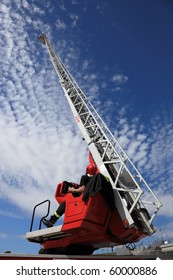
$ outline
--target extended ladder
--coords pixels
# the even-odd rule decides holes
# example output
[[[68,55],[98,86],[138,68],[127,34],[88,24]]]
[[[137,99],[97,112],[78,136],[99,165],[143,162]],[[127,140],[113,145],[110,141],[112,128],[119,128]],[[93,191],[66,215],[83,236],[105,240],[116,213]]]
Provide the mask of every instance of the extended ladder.
[[[61,85],[72,111],[77,124],[80,129],[95,162],[102,174],[109,178],[111,184],[114,190],[115,200],[115,204],[123,222],[126,227],[140,224],[145,232],[149,235],[153,234],[155,231],[152,222],[161,206],[160,202],[153,192],[137,169],[133,164],[118,142],[108,128],[94,108],[81,89],[74,79],[65,67],[57,55],[44,34],[39,35],[40,41],[47,46],[51,60],[60,80]]]

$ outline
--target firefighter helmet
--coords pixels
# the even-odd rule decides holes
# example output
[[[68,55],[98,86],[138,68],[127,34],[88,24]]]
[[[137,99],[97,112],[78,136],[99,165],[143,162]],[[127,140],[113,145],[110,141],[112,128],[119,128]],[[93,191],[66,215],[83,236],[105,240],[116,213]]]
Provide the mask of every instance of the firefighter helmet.
[[[93,175],[95,175],[97,171],[97,167],[95,165],[91,164],[89,164],[86,168],[86,174]]]

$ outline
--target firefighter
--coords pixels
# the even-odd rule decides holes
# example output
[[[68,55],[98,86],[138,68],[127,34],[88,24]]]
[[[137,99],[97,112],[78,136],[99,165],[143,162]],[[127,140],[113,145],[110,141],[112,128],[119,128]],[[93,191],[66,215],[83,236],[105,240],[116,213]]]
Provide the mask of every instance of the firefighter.
[[[91,164],[89,164],[86,168],[86,174],[81,177],[79,186],[77,187],[79,188],[69,187],[68,188],[68,193],[76,194],[80,194],[79,195],[84,192],[85,188],[85,187],[90,180],[97,172],[97,168],[95,165]],[[47,227],[52,227],[55,223],[65,212],[66,205],[66,201],[65,201],[61,203],[55,212],[50,218],[49,220],[45,219],[43,219],[43,224]]]

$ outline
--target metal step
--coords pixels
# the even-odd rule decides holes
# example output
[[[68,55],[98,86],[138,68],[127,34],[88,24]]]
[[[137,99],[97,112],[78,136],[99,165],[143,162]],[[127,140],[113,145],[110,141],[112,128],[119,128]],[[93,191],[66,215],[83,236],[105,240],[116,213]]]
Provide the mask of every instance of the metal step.
[[[70,236],[71,234],[61,231],[62,226],[54,226],[56,227],[52,227],[39,230],[28,232],[26,234],[26,239],[31,242],[40,243],[41,243],[47,240],[51,240],[61,238],[66,236]]]

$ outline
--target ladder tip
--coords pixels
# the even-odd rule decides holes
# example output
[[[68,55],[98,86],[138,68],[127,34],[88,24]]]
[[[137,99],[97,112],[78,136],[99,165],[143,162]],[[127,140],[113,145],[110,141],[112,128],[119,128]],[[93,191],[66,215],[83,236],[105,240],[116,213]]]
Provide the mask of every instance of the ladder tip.
[[[43,33],[41,33],[38,38],[43,44],[46,44],[46,35]]]

